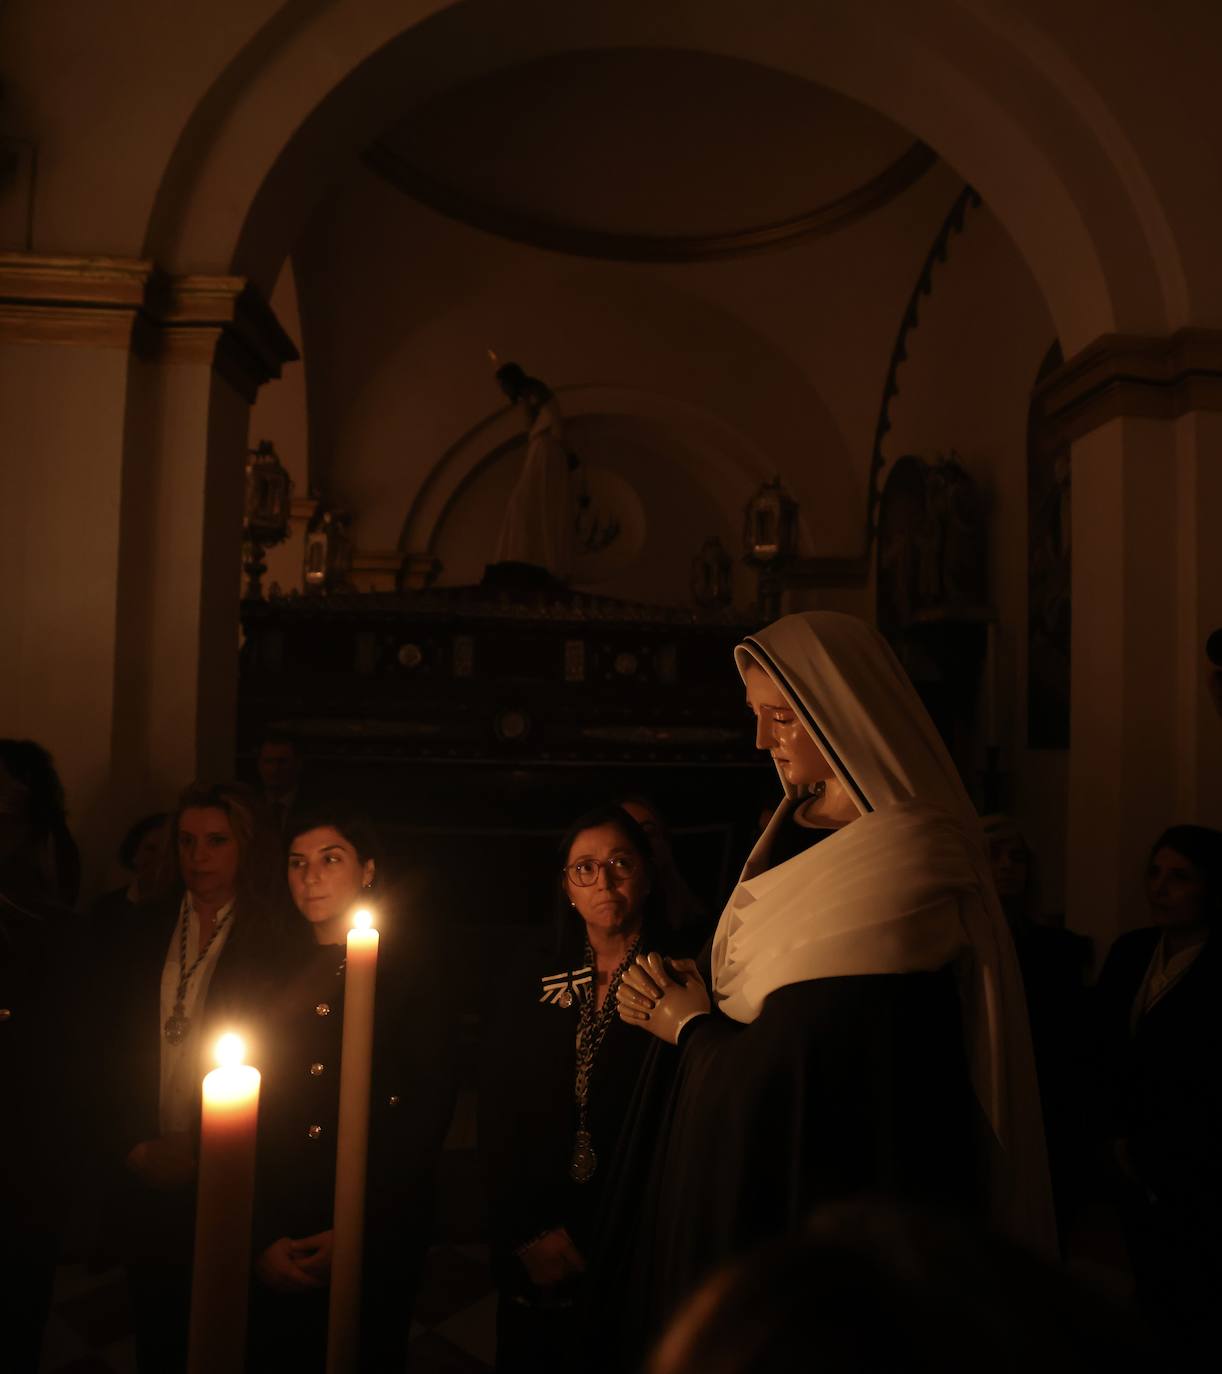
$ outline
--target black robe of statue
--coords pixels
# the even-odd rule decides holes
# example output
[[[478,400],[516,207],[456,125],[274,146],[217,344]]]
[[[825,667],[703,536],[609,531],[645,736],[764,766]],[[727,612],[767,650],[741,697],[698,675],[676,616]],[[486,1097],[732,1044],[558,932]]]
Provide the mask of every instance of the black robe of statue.
[[[616,1176],[607,1185],[589,1291],[590,1315],[599,1330],[621,1332],[622,1344],[593,1360],[594,1368],[631,1370],[686,1297],[714,1270],[769,1238],[794,1230],[819,1204],[863,1194],[894,1196],[971,1210],[979,1201],[978,1140],[987,1128],[972,1091],[963,1046],[960,1004],[954,972],[833,977],[783,986],[768,996],[756,1021],[740,1024],[716,1011],[689,1024],[676,1049],[655,1040],[626,1127]],[[777,848],[789,858],[792,843]]]

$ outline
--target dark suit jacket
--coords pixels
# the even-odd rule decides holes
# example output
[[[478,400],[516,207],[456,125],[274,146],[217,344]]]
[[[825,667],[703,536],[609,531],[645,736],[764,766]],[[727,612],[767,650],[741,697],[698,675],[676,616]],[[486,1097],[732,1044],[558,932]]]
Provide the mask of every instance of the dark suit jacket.
[[[1101,1074],[1103,1129],[1112,1136],[1127,1139],[1133,1160],[1146,1186],[1161,1200],[1193,1207],[1217,1207],[1222,1176],[1222,949],[1212,937],[1179,981],[1130,1029],[1131,1010],[1162,932],[1156,927],[1123,934],[1111,948],[1095,991],[1095,1017]]]
[[[102,923],[89,933],[89,960],[94,1011],[89,1024],[106,1030],[96,1046],[97,1066],[91,1103],[92,1139],[102,1190],[101,1246],[105,1253],[124,1259],[188,1259],[194,1208],[194,1186],[171,1193],[155,1192],[129,1174],[124,1163],[133,1145],[158,1136],[162,1023],[160,993],[162,969],[179,914],[179,896],[137,908],[111,928]],[[232,1000],[227,988],[244,981],[243,965],[256,954],[239,912],[235,913],[234,925],[219,956],[209,987],[208,1004]]]

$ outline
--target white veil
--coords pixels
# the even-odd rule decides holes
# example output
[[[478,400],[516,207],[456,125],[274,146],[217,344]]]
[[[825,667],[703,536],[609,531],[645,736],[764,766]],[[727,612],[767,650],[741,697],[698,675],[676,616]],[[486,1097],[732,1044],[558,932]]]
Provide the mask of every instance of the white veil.
[[[862,811],[862,818],[798,857],[768,870],[768,853],[780,822],[803,791],[782,780],[786,797],[746,864],[718,925],[713,948],[713,991],[721,1011],[744,1022],[754,1019],[770,990],[819,977],[934,970],[958,959],[966,1046],[973,1087],[996,1141],[989,1167],[993,1220],[1008,1233],[1044,1249],[1055,1250],[1055,1232],[1040,1108],[1023,988],[1009,932],[992,884],[982,830],[953,763],[912,685],[881,634],[857,618],[828,611],[786,616],[747,640],[735,650],[740,673],[756,664],[770,676]]]

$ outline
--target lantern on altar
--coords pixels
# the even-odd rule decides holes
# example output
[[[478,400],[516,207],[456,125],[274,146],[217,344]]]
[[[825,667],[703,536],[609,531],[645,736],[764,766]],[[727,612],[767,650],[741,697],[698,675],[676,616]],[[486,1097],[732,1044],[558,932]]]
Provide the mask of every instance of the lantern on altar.
[[[284,541],[289,534],[290,506],[293,482],[291,476],[282,465],[271,441],[262,440],[255,449],[249,451],[245,472],[245,499],[243,529],[243,547],[244,569],[248,578],[244,594],[247,599],[262,599],[262,575],[268,570],[263,558],[267,549]]]
[[[758,608],[764,619],[773,619],[779,612],[783,569],[796,552],[798,507],[782,486],[779,475],[762,484],[745,508],[744,541],[744,559],[758,570]]]
[[[306,593],[323,594],[348,589],[354,544],[350,532],[352,516],[350,512],[320,500],[307,526],[303,572],[303,585]]]

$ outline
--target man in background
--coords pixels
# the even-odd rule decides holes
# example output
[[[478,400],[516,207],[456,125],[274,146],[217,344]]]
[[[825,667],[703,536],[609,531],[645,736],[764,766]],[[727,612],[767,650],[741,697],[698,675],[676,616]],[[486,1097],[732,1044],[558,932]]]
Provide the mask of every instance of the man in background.
[[[291,737],[269,733],[261,741],[257,755],[257,770],[263,799],[271,814],[277,831],[282,832],[288,815],[301,798],[301,781],[303,769],[303,761],[298,745]]]

